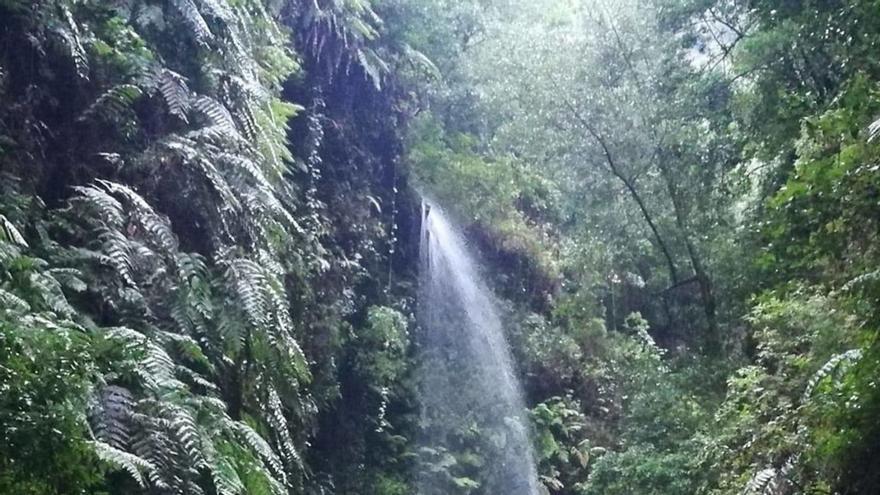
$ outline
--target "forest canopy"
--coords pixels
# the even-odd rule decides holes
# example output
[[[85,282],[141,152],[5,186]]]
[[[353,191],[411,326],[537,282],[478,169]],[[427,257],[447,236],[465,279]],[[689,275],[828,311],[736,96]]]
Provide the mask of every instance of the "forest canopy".
[[[236,494],[499,495],[505,466],[494,456],[516,416],[473,419],[426,410],[424,377],[451,364],[430,352],[425,320],[425,197],[451,218],[487,283],[485,303],[496,311],[522,404],[537,486],[523,495],[791,495],[880,493],[880,154],[880,0],[0,0],[0,494]],[[472,368],[448,369],[470,398]]]

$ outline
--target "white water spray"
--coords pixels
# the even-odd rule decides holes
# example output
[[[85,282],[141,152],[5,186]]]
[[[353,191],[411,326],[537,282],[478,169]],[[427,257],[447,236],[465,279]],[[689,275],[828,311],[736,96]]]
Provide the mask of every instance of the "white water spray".
[[[480,277],[463,239],[436,205],[425,205],[422,213],[419,313],[422,332],[420,343],[421,356],[419,389],[424,436],[422,443],[426,450],[437,455],[463,452],[477,443],[483,463],[477,466],[463,466],[454,475],[474,476],[481,485],[477,493],[499,495],[537,495],[539,486],[529,437],[525,408],[519,383],[514,373],[509,350],[493,295]],[[444,494],[443,480],[435,466],[424,469],[419,478],[419,494],[424,495]]]

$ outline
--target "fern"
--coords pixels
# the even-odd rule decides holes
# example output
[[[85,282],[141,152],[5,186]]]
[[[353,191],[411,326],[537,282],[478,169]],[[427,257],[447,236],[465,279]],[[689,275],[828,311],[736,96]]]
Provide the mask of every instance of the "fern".
[[[156,392],[160,392],[164,389],[176,389],[183,388],[183,384],[176,379],[174,374],[175,366],[174,362],[163,347],[154,342],[147,342],[146,349],[146,354],[139,370],[138,371],[145,383],[151,389]]]
[[[80,114],[34,123],[35,133],[11,135],[24,152],[38,154],[46,136],[69,136],[72,129],[56,129],[55,119],[69,125],[71,116],[89,124],[88,141],[67,147],[67,139],[50,140],[62,147],[51,156],[71,156],[71,172],[62,174],[64,191],[74,191],[66,209],[45,210],[52,228],[38,224],[27,231],[30,242],[51,253],[51,263],[32,261],[26,240],[9,219],[36,218],[44,213],[37,201],[0,216],[0,263],[29,263],[23,277],[1,277],[0,304],[22,322],[69,333],[72,340],[94,334],[114,358],[109,371],[95,379],[88,415],[95,453],[109,465],[128,474],[148,493],[252,493],[269,489],[278,494],[298,489],[293,473],[304,474],[290,424],[303,399],[297,395],[309,369],[296,340],[284,285],[287,268],[274,251],[288,230],[300,230],[291,212],[298,199],[285,173],[291,153],[286,142],[286,120],[296,109],[278,99],[282,84],[296,67],[285,35],[262,1],[172,0],[165,2],[117,2],[104,8],[77,2],[25,2],[17,16],[35,12],[35,22],[10,23],[4,36],[15,42],[32,35],[34,72],[72,61],[81,79],[61,92],[37,82],[32,95],[45,101],[73,94],[72,104],[87,102]],[[230,393],[227,372],[239,373],[243,382],[241,412],[256,426],[232,420],[221,398]],[[187,232],[186,244],[216,256],[183,253],[176,232]],[[248,347],[248,356],[223,344],[227,333]],[[118,136],[101,136],[119,127],[134,139],[119,147]],[[83,308],[73,308],[66,296],[82,292]],[[194,211],[192,224],[174,225],[188,210]],[[54,53],[44,50],[46,38],[59,43]],[[81,160],[94,155],[102,161],[96,166]],[[283,400],[277,391],[265,392],[270,385],[284,388]],[[64,247],[53,243],[56,231],[63,236]],[[86,329],[60,320],[81,321]],[[94,67],[89,67],[89,53],[95,53]],[[115,326],[97,329],[95,321]]]
[[[403,53],[406,58],[414,67],[418,68],[435,79],[442,79],[442,74],[439,68],[422,52],[413,48],[408,44],[403,44]]]
[[[244,312],[249,318],[250,324],[258,328],[266,326],[268,322],[266,318],[268,311],[268,303],[266,295],[266,278],[261,267],[252,261],[244,258],[238,258],[227,261],[228,268],[226,276],[231,285],[236,288],[236,296],[239,301]]]

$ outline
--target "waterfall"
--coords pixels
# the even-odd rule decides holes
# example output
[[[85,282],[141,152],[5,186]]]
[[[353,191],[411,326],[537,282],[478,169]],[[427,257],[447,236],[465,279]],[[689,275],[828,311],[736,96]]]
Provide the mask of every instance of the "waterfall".
[[[449,477],[466,487],[471,479],[481,484],[476,493],[494,495],[537,495],[539,486],[528,431],[526,412],[518,380],[514,372],[496,301],[481,277],[461,235],[456,231],[436,204],[423,204],[420,253],[421,263],[419,296],[420,360],[418,375],[423,437],[421,441],[422,467],[418,480],[420,495],[449,495]]]

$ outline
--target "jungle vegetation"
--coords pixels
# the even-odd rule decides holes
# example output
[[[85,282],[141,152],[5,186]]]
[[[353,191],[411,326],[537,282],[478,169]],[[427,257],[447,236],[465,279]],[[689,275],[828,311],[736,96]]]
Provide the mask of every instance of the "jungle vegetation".
[[[878,0],[0,0],[0,495],[107,494],[412,494],[418,475],[444,480],[447,495],[490,495],[481,482],[485,433],[462,424],[455,451],[431,451],[417,447],[421,419],[412,373],[416,365],[420,191],[428,191],[452,212],[476,249],[504,310],[507,336],[525,394],[543,490],[558,495],[799,495],[880,493],[880,15]]]

